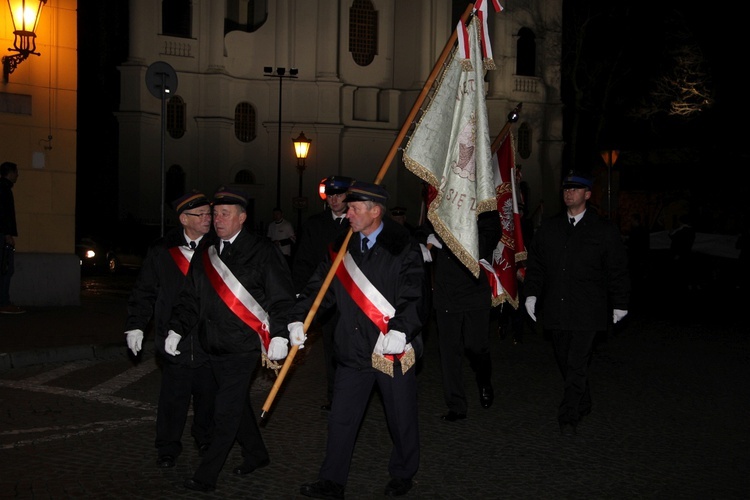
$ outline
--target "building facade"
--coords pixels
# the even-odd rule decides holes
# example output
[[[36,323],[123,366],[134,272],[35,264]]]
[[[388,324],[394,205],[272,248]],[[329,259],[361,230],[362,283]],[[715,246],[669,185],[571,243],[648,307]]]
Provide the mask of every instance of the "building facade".
[[[457,2],[446,0],[278,0],[274,1],[130,0],[129,57],[120,67],[121,95],[119,113],[119,218],[154,224],[174,217],[164,205],[185,190],[195,188],[210,192],[226,184],[245,190],[252,198],[250,221],[260,232],[271,219],[272,209],[278,204],[288,220],[303,220],[323,208],[316,190],[321,179],[332,174],[372,181],[383,170],[382,184],[392,193],[392,204],[406,206],[414,224],[420,208],[421,181],[402,166],[400,151],[387,166],[383,163],[455,26]],[[545,198],[550,206],[558,201],[562,148],[562,106],[560,97],[561,1],[519,0],[498,13],[491,10],[489,20],[496,70],[487,73],[487,103],[492,135],[500,132],[514,106],[523,102],[521,117],[514,128],[517,158],[530,189],[532,206]],[[292,142],[302,131],[312,142],[304,173],[299,173]]]
[[[36,53],[21,61],[0,85],[0,135],[2,142],[0,161],[13,161],[19,166],[19,179],[13,189],[18,230],[16,241],[15,274],[11,281],[11,299],[20,306],[75,305],[80,304],[80,267],[75,252],[77,112],[77,0],[50,0],[43,5],[36,29]],[[5,57],[15,53],[5,50],[14,47],[14,27],[8,6],[15,8],[21,3],[13,1],[0,6],[0,49]],[[35,9],[39,2],[26,2]]]

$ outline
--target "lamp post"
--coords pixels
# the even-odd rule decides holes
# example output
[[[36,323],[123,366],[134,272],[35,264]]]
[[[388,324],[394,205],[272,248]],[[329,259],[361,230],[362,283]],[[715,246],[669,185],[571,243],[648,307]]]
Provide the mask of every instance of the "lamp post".
[[[279,96],[278,119],[278,134],[277,157],[276,202],[276,207],[281,207],[281,132],[282,114],[283,82],[284,78],[297,78],[298,70],[297,68],[290,68],[289,74],[286,74],[286,69],[283,67],[279,67],[275,69],[275,73],[272,67],[264,67],[265,76],[270,77],[275,77],[279,79]]]
[[[601,151],[601,155],[604,161],[607,166],[607,190],[608,218],[611,219],[611,172],[612,168],[616,162],[619,154],[619,150],[610,149]]]
[[[298,198],[295,204],[298,211],[298,216],[297,231],[300,232],[302,217],[302,210],[306,205],[306,198],[302,198],[302,179],[305,168],[306,168],[305,161],[309,153],[311,142],[311,140],[306,138],[306,137],[302,131],[299,136],[293,141],[297,160],[297,168],[299,176],[298,191]]]
[[[35,32],[39,21],[43,5],[46,4],[47,0],[8,0],[8,7],[9,7],[14,29],[14,39],[13,48],[9,48],[8,51],[17,53],[15,54],[2,57],[3,73],[4,82],[8,82],[9,76],[21,62],[28,58],[29,55],[40,55],[36,50],[36,36]]]

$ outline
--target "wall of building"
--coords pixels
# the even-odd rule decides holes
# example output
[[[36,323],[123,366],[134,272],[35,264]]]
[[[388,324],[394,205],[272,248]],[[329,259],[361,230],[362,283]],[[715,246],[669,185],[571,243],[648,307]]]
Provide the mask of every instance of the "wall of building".
[[[268,20],[254,33],[235,31],[224,35],[222,2],[193,1],[193,35],[190,39],[161,36],[161,2],[133,0],[131,6],[130,43],[130,58],[121,66],[120,147],[120,215],[153,222],[160,215],[160,101],[149,94],[143,82],[148,66],[162,60],[175,69],[179,82],[177,93],[187,102],[187,132],[181,139],[166,138],[165,165],[180,164],[186,173],[186,187],[212,192],[220,185],[231,184],[236,172],[244,168],[254,173],[255,185],[240,186],[254,196],[258,222],[268,222],[275,202],[279,121],[279,78],[264,76],[263,67],[299,68],[298,78],[282,81],[281,158],[281,205],[288,219],[296,221],[293,199],[297,196],[299,179],[291,141],[302,131],[313,141],[302,179],[304,195],[311,201],[302,215],[303,220],[320,209],[316,197],[318,182],[331,173],[369,180],[374,179],[382,167],[388,170],[383,182],[393,195],[392,204],[406,206],[414,223],[419,212],[421,185],[400,163],[400,154],[388,165],[383,165],[396,137],[453,30],[450,0],[372,0],[378,15],[378,50],[373,63],[365,67],[355,64],[348,49],[349,0],[291,0],[268,2]],[[528,122],[533,130],[533,154],[523,161],[525,179],[531,187],[533,205],[543,198],[551,210],[558,203],[562,148],[562,110],[560,94],[561,1],[518,0],[499,13],[489,13],[496,70],[488,74],[488,108],[492,134],[497,134],[506,122],[508,113],[520,102],[524,102],[520,123]],[[515,76],[517,32],[527,26],[537,35],[537,71],[533,77]],[[257,111],[258,137],[250,143],[242,143],[234,137],[234,107],[241,101],[249,101]]]
[[[48,2],[43,8],[37,29],[36,47],[40,55],[31,55],[17,66],[6,82],[0,82],[0,134],[3,144],[0,161],[13,161],[19,165],[19,178],[14,188],[18,233],[16,240],[16,273],[11,282],[11,298],[17,305],[66,305],[79,303],[80,271],[74,254],[75,240],[77,58],[77,0],[56,0]],[[6,3],[0,6],[0,50],[7,55],[6,48],[13,47],[13,25]]]

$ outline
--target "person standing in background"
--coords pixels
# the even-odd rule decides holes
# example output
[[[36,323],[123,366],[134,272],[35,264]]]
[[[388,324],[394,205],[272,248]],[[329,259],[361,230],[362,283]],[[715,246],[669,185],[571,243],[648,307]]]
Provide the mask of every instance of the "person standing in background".
[[[273,208],[273,220],[268,227],[267,235],[275,245],[279,248],[286,259],[290,269],[292,266],[292,248],[296,241],[295,231],[291,223],[283,217],[283,213],[280,207]]]
[[[302,227],[293,263],[293,278],[296,295],[301,292],[316,269],[329,254],[330,246],[337,238],[349,230],[349,221],[346,217],[347,205],[344,200],[346,192],[354,180],[348,177],[330,176],[323,181],[326,207],[323,211],[310,217]],[[333,352],[333,333],[339,313],[335,307],[323,314],[316,316],[315,322],[322,325],[322,329],[326,375],[326,400],[320,409],[330,411],[333,394],[333,386],[336,364]],[[339,251],[336,247],[332,251]]]
[[[532,320],[536,321],[537,304],[542,315],[543,328],[552,341],[555,357],[564,382],[564,391],[557,415],[561,433],[567,436],[576,435],[580,419],[591,412],[592,402],[588,374],[594,340],[597,332],[606,331],[611,306],[613,323],[619,322],[627,315],[631,288],[626,249],[616,226],[587,206],[593,183],[589,176],[571,170],[562,182],[563,201],[566,209],[556,216],[544,221],[535,234],[528,255],[525,288],[525,307]]]
[[[15,239],[18,235],[17,228],[14,197],[12,190],[19,176],[17,164],[12,162],[3,162],[0,166],[0,314],[17,314],[26,313],[24,309],[12,303],[10,297],[10,283],[15,270],[14,262],[15,256]]]
[[[208,239],[203,237],[211,230],[211,209],[209,199],[202,193],[193,190],[171,203],[181,223],[151,245],[128,301],[125,329],[127,344],[134,355],[138,355],[149,321],[154,317],[155,349],[160,363],[162,374],[157,415],[155,445],[158,451],[157,466],[161,468],[171,468],[182,451],[181,439],[187,419],[192,396],[193,406],[193,421],[191,433],[200,454],[204,454],[210,444],[213,424],[213,404],[216,386],[207,355],[202,348],[196,334],[185,338],[177,345],[181,355],[171,356],[164,351],[172,308],[177,300],[194,253]]]
[[[487,410],[494,402],[494,393],[491,381],[492,363],[490,352],[490,331],[492,300],[492,291],[486,275],[482,270],[476,278],[447,246],[432,232],[427,238],[427,243],[432,252],[433,282],[432,300],[437,328],[444,396],[448,412],[440,417],[445,421],[453,422],[467,418],[468,404],[463,382],[463,357],[466,355],[474,372],[481,406]],[[481,213],[478,219],[479,257],[492,262],[492,252],[503,234],[497,210]]]

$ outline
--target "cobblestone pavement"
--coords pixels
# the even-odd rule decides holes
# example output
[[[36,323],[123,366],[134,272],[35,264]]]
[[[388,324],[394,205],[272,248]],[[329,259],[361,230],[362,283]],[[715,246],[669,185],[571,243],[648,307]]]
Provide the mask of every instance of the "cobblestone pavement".
[[[472,401],[467,420],[447,424],[438,418],[444,411],[434,324],[426,334],[426,352],[418,368],[421,452],[421,465],[411,492],[405,498],[475,499],[480,498],[748,498],[750,490],[750,354],[747,331],[701,300],[684,312],[707,311],[703,314],[633,314],[597,343],[591,374],[594,411],[581,422],[578,437],[561,437],[556,421],[556,407],[561,394],[561,382],[549,343],[539,331],[527,330],[523,345],[492,336],[494,404],[490,409],[482,409],[467,362],[464,381]],[[155,465],[154,430],[159,371],[147,343],[143,361],[134,364],[125,347],[122,329],[124,298],[117,296],[105,305],[84,301],[79,314],[98,315],[94,327],[112,330],[121,344],[71,354],[60,346],[40,364],[0,369],[0,498],[297,498],[300,484],[315,480],[324,452],[327,413],[318,409],[323,399],[322,341],[313,329],[306,348],[300,351],[261,428],[271,455],[271,465],[245,477],[232,476],[231,469],[241,461],[238,445],[233,448],[213,494],[197,494],[180,486],[198,464],[197,450],[187,445],[174,469],[160,470]],[[358,437],[346,497],[364,499],[382,497],[386,482],[390,441],[379,397],[375,392]],[[22,324],[35,325],[34,314],[54,320],[52,312],[31,311],[29,317],[0,318],[0,352],[4,335],[35,335]],[[274,380],[268,371],[260,372],[250,390],[258,416]],[[81,327],[72,316],[59,319],[58,329]]]

